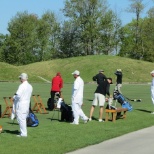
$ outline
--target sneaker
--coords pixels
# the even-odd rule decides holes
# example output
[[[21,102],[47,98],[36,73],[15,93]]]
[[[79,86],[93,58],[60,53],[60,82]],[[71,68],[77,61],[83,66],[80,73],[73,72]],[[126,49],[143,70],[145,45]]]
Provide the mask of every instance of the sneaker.
[[[89,121],[92,121],[92,118],[89,118]]]
[[[89,119],[85,120],[84,121],[85,124],[88,123]]]
[[[28,137],[26,136],[16,135],[18,136],[16,137]]]
[[[73,122],[69,124],[78,125],[78,123],[77,123]]]
[[[101,119],[97,120],[100,122],[104,122],[105,121]]]

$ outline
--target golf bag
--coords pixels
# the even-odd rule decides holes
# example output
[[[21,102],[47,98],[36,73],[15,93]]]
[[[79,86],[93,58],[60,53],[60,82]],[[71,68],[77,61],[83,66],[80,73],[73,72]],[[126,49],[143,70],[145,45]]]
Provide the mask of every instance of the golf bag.
[[[118,103],[120,103],[122,107],[122,108],[126,108],[129,110],[127,111],[132,111],[133,108],[131,104],[127,101],[123,95],[116,90],[114,90],[113,95],[113,99],[118,101]]]
[[[74,118],[73,114],[72,107],[67,104],[64,103],[66,102],[62,102],[61,105],[61,109],[60,107],[61,113],[61,121],[72,122],[73,122]]]
[[[39,122],[36,116],[31,109],[29,109],[29,113],[27,119],[26,118],[27,124],[27,126],[31,127],[35,127],[39,125]]]
[[[47,104],[48,110],[52,111],[54,108],[54,102],[51,101],[51,98],[49,98],[47,102]]]

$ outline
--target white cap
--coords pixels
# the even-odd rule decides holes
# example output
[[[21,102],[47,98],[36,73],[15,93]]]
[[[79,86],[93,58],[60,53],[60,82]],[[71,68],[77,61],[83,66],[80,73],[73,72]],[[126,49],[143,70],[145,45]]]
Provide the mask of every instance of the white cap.
[[[151,73],[150,71],[150,74],[154,74],[154,69]]]
[[[74,75],[80,75],[80,72],[77,70],[76,70],[72,73],[72,75],[76,74]]]
[[[19,77],[20,79],[27,80],[28,79],[28,75],[26,73],[22,73]]]
[[[117,69],[118,72],[122,72],[122,70],[121,69]]]

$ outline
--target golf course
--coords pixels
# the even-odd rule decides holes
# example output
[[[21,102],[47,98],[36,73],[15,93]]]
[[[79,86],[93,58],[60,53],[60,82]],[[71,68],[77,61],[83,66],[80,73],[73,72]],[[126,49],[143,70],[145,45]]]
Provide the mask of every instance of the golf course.
[[[118,119],[114,122],[110,121],[106,122],[98,122],[99,112],[99,107],[96,107],[93,116],[93,120],[85,124],[81,119],[79,125],[72,125],[67,122],[61,122],[60,117],[61,113],[58,111],[46,111],[49,113],[39,113],[34,112],[39,120],[39,126],[35,127],[28,127],[28,138],[21,138],[15,137],[19,130],[19,126],[16,120],[12,121],[7,115],[0,119],[0,125],[4,128],[0,136],[0,148],[2,154],[10,154],[8,153],[16,154],[20,153],[25,154],[61,154],[75,150],[87,146],[96,144],[115,137],[148,127],[153,126],[154,122],[154,115],[150,114],[154,109],[154,107],[151,101],[150,84],[152,79],[150,72],[154,69],[154,65],[153,63],[114,56],[106,56],[102,55],[100,56],[84,56],[73,58],[60,59],[35,63],[21,66],[16,66],[0,62],[0,104],[2,108],[2,114],[6,108],[6,104],[3,98],[6,97],[12,97],[20,84],[18,77],[23,72],[27,73],[29,77],[28,81],[33,87],[33,95],[40,95],[44,106],[47,107],[47,101],[50,96],[51,83],[50,82],[57,72],[60,72],[64,81],[64,86],[62,90],[63,97],[66,104],[71,104],[72,85],[74,81],[74,79],[71,73],[75,70],[79,70],[81,72],[81,76],[85,83],[84,90],[84,99],[82,108],[85,114],[89,117],[89,113],[97,84],[92,79],[93,76],[97,74],[100,69],[103,69],[106,76],[113,78],[113,83],[110,88],[110,92],[113,93],[116,81],[116,77],[114,73],[118,68],[122,69],[123,75],[123,85],[121,89],[123,95],[131,99],[141,99],[141,102],[137,102],[129,101],[133,107],[132,111],[126,113],[126,119]],[[31,108],[36,104],[31,96]],[[120,107],[118,102],[114,101],[113,105]],[[105,119],[105,112],[106,102],[104,109],[103,119]]]

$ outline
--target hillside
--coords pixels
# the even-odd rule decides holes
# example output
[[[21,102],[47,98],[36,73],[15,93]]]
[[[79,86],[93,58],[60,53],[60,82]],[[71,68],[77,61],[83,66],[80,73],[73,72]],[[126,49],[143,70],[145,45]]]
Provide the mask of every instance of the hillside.
[[[85,82],[92,82],[92,77],[99,72],[97,71],[101,69],[105,70],[104,74],[108,77],[112,77],[113,79],[114,84],[115,82],[116,77],[114,74],[117,68],[121,68],[123,71],[123,82],[151,82],[151,78],[150,73],[154,68],[154,63],[153,63],[125,58],[120,57],[116,56],[110,56],[100,55],[98,56],[88,56],[71,58],[54,60],[35,63],[27,65],[21,66],[15,66],[4,63],[0,63],[0,81],[18,81],[18,77],[20,73],[25,72],[29,75],[29,78],[30,82],[46,82],[38,77],[39,76],[50,81],[53,76],[55,76],[56,72],[61,72],[63,78],[65,83],[72,83],[74,80],[71,74],[76,69],[80,71],[81,75]]]

